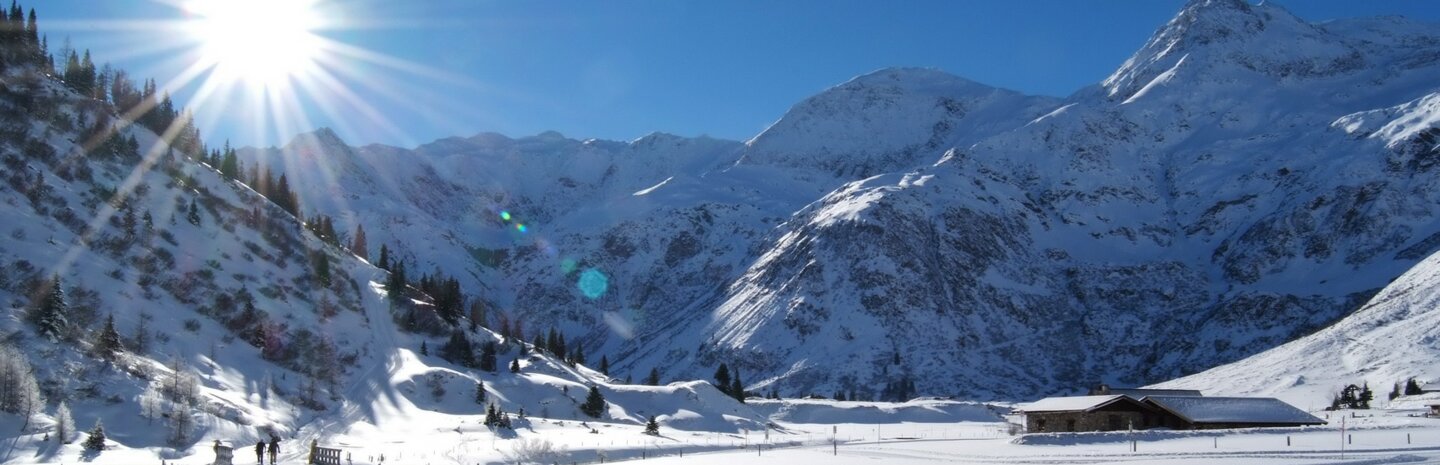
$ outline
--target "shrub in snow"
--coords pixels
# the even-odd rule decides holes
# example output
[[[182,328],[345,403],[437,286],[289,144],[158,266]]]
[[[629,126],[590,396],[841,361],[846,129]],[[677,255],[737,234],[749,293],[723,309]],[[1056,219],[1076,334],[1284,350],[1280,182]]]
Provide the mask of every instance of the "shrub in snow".
[[[516,441],[510,452],[505,454],[508,462],[524,464],[546,464],[563,462],[566,455],[564,450],[554,445],[551,441],[543,439],[533,439],[523,438]]]

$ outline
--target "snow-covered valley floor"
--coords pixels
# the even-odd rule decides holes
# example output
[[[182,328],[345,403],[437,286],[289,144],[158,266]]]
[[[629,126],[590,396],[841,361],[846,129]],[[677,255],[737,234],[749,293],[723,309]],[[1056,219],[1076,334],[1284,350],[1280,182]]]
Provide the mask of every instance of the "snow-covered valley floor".
[[[1011,436],[988,425],[943,425],[908,423],[881,425],[882,440],[875,440],[875,425],[837,424],[843,440],[837,447],[823,444],[758,451],[754,449],[664,457],[646,463],[699,465],[800,464],[850,465],[883,463],[892,464],[945,463],[1090,464],[1113,463],[1140,464],[1313,464],[1440,463],[1440,419],[1410,417],[1418,411],[1377,411],[1361,413],[1361,418],[1347,418],[1346,434],[1352,441],[1341,450],[1343,437],[1338,424],[1320,427],[1202,431],[1159,431],[1128,433],[1084,433]],[[796,429],[829,428],[825,425],[786,425]],[[860,439],[846,438],[847,432],[860,434]]]
[[[339,449],[352,464],[599,463],[641,460],[645,463],[697,465],[802,464],[846,465],[850,464],[989,463],[1024,464],[1115,463],[1138,464],[1323,464],[1440,463],[1440,419],[1422,417],[1419,410],[1377,410],[1346,413],[1344,434],[1339,423],[1341,414],[1329,413],[1331,425],[1317,427],[1194,431],[1164,431],[1011,435],[1004,421],[939,421],[945,418],[962,419],[978,414],[977,404],[938,401],[904,404],[840,403],[825,401],[754,402],[755,410],[775,418],[836,419],[837,423],[793,423],[774,420],[770,430],[726,432],[690,431],[662,428],[660,437],[644,435],[639,425],[532,418],[517,422],[516,431],[497,434],[478,424],[479,418],[435,414],[387,419],[385,428],[356,427],[321,444]],[[75,447],[63,452],[25,447],[32,438],[10,438],[4,446],[27,451],[7,457],[6,463],[157,463],[166,456],[163,450],[113,449],[86,461]],[[282,442],[281,463],[304,463],[303,437]],[[196,449],[188,456],[168,457],[167,464],[211,464],[212,451]],[[254,464],[253,447],[238,446],[234,464]]]

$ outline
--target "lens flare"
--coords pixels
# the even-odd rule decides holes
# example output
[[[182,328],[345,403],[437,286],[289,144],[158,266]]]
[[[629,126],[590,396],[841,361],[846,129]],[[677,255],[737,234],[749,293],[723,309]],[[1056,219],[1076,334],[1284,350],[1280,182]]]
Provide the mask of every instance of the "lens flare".
[[[635,335],[634,332],[635,325],[630,319],[618,312],[603,312],[602,319],[605,324],[617,335],[627,340],[633,339]]]
[[[578,286],[582,294],[589,299],[597,299],[603,296],[608,290],[608,277],[598,269],[590,268],[581,273],[578,282]]]
[[[507,211],[501,211],[500,214],[502,221],[507,222],[511,221],[512,217],[510,213]]]
[[[528,228],[525,224],[518,223],[515,225],[515,229],[522,234],[527,232]]]
[[[569,258],[567,258],[562,260],[560,264],[560,268],[563,274],[568,275],[576,271],[578,267],[578,264],[576,260]]]

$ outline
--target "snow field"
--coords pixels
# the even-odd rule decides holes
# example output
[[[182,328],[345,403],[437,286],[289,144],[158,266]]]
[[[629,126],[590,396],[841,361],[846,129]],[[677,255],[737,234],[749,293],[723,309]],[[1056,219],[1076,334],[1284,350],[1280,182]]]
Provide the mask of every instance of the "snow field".
[[[1361,418],[1348,418],[1346,433],[1354,440],[1345,446],[1343,458],[1341,448],[1342,436],[1338,425],[1304,428],[1094,433],[1067,433],[991,438],[897,440],[892,438],[844,443],[835,448],[825,445],[746,452],[706,453],[683,458],[667,456],[647,463],[698,465],[716,464],[739,465],[780,463],[842,465],[854,464],[995,463],[1036,463],[1217,464],[1440,463],[1440,420],[1412,417],[1414,411],[1378,411],[1361,413]],[[900,436],[915,436],[934,425],[900,424],[883,426]],[[859,428],[865,425],[841,425],[841,430]]]

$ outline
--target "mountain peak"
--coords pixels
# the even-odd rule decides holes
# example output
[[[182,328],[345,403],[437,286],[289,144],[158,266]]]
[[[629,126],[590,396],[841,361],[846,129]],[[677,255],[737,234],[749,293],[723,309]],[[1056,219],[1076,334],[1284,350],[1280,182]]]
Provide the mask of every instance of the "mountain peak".
[[[1185,69],[1210,69],[1211,75],[1193,78],[1199,81],[1234,81],[1232,72],[1256,74],[1273,79],[1285,79],[1327,76],[1363,68],[1365,57],[1342,38],[1297,17],[1280,7],[1269,3],[1251,4],[1244,0],[1191,0],[1166,24],[1157,30],[1147,43],[1101,84],[1113,100],[1127,100],[1156,79],[1173,77],[1183,62]],[[1224,75],[1213,75],[1220,69],[1227,69]]]
[[[339,148],[348,147],[348,144],[341,138],[330,127],[322,127],[313,131],[296,135],[285,147],[286,149],[307,148],[321,149],[330,148]]]
[[[1040,114],[1032,110],[1038,106],[1049,107],[1052,103],[1049,98],[1033,97],[979,83],[933,68],[884,68],[857,77],[823,91],[795,105],[767,129],[748,142],[742,164],[778,166],[823,172],[841,178],[859,179],[880,173],[932,162],[948,147],[966,143],[976,134],[989,134],[994,127],[1020,125]]]

